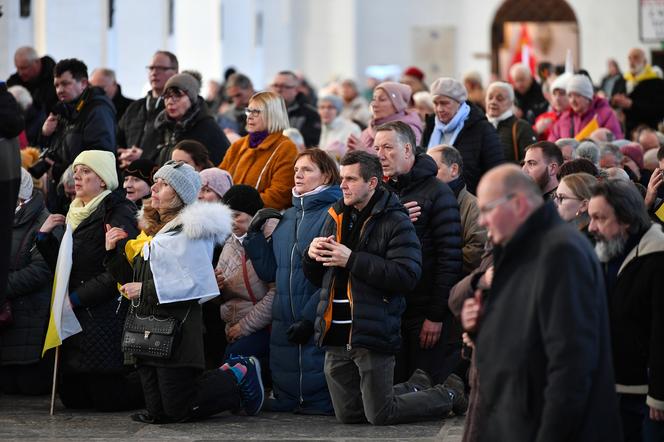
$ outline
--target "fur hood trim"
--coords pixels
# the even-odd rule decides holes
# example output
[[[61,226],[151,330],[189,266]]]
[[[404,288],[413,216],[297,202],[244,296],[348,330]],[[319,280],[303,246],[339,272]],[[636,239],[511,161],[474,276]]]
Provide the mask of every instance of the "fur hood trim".
[[[181,227],[184,234],[191,239],[197,239],[212,238],[216,244],[223,244],[227,238],[232,232],[232,210],[222,203],[214,203],[199,201],[187,206],[172,220],[163,226],[158,234],[167,232]],[[137,217],[140,224],[143,219],[144,207],[139,210]]]

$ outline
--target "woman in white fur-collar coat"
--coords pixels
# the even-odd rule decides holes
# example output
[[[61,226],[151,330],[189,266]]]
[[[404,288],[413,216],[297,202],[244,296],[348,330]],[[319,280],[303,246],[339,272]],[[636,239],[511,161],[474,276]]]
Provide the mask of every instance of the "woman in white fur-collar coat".
[[[150,201],[145,202],[138,224],[144,230],[137,239],[128,242],[124,250],[115,250],[116,243],[126,235],[120,228],[109,229],[106,236],[107,267],[121,285],[121,292],[131,300],[134,311],[140,317],[176,318],[180,325],[170,358],[161,358],[135,355],[145,397],[147,412],[132,415],[133,420],[146,423],[180,422],[209,416],[225,410],[235,410],[251,402],[242,397],[240,385],[244,377],[253,375],[257,370],[244,360],[244,370],[214,370],[204,373],[203,330],[201,302],[219,294],[212,263],[214,245],[223,243],[231,232],[231,211],[224,205],[198,202],[197,198],[201,185],[199,176],[192,167],[180,162],[168,162],[156,173]],[[246,412],[254,414],[259,406]],[[262,389],[258,398],[262,404]]]

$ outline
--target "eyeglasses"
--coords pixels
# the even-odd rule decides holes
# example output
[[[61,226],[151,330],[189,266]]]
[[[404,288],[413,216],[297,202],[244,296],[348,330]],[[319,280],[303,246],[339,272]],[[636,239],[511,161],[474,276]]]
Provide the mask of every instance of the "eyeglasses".
[[[581,201],[581,199],[561,194],[554,194],[552,198],[554,199],[556,203],[560,205],[561,204],[566,200],[572,200]]]
[[[270,85],[271,88],[279,90],[286,89],[293,89],[297,87],[295,85],[279,84],[275,83]]]
[[[247,117],[251,116],[256,117],[258,117],[262,112],[262,110],[260,109],[245,108],[244,112]]]
[[[163,97],[164,101],[169,100],[177,101],[181,99],[182,97],[186,95],[183,91],[175,89],[170,89],[170,90],[165,93],[164,93]]]
[[[150,65],[145,67],[147,71],[151,71],[164,72],[166,71],[176,69],[172,66],[162,66],[154,65]]]
[[[480,215],[486,215],[499,206],[507,202],[517,195],[514,193],[509,194],[494,200],[488,203],[483,207],[479,208]]]

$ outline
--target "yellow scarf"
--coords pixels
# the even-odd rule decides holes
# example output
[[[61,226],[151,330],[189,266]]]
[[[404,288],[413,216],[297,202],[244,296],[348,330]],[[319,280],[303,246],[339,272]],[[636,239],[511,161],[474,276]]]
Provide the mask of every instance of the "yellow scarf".
[[[106,196],[107,196],[112,192],[109,190],[105,190],[95,197],[85,205],[79,198],[74,199],[71,204],[66,218],[67,222],[72,226],[72,230],[75,231],[78,226],[89,216],[93,213]]]
[[[125,254],[127,259],[129,263],[133,266],[133,261],[136,256],[139,255],[143,256],[143,249],[146,243],[150,243],[153,238],[152,236],[149,236],[142,231],[137,237],[137,238],[132,240],[128,240],[125,245]],[[121,295],[127,297],[126,293],[120,290],[121,284],[117,283],[117,288]]]
[[[631,83],[635,86],[637,84],[642,81],[658,78],[657,73],[653,70],[651,65],[646,65],[642,72],[635,76],[629,71],[624,74],[624,78],[627,82]]]
[[[143,257],[143,250],[146,243],[148,244],[152,241],[153,237],[148,235],[143,231],[136,237],[138,238],[131,240],[127,241],[125,247],[125,254],[127,259],[130,264],[133,264],[134,258],[139,254]]]

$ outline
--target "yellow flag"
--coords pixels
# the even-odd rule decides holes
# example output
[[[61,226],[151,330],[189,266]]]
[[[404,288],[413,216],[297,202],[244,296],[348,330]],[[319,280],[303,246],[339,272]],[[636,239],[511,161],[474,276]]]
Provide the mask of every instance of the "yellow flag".
[[[657,211],[656,210],[655,214],[658,218],[660,221],[664,221],[664,204],[661,204]]]
[[[600,127],[597,118],[596,114],[591,121],[575,136],[575,140],[580,141],[584,139],[589,138],[594,131]]]

